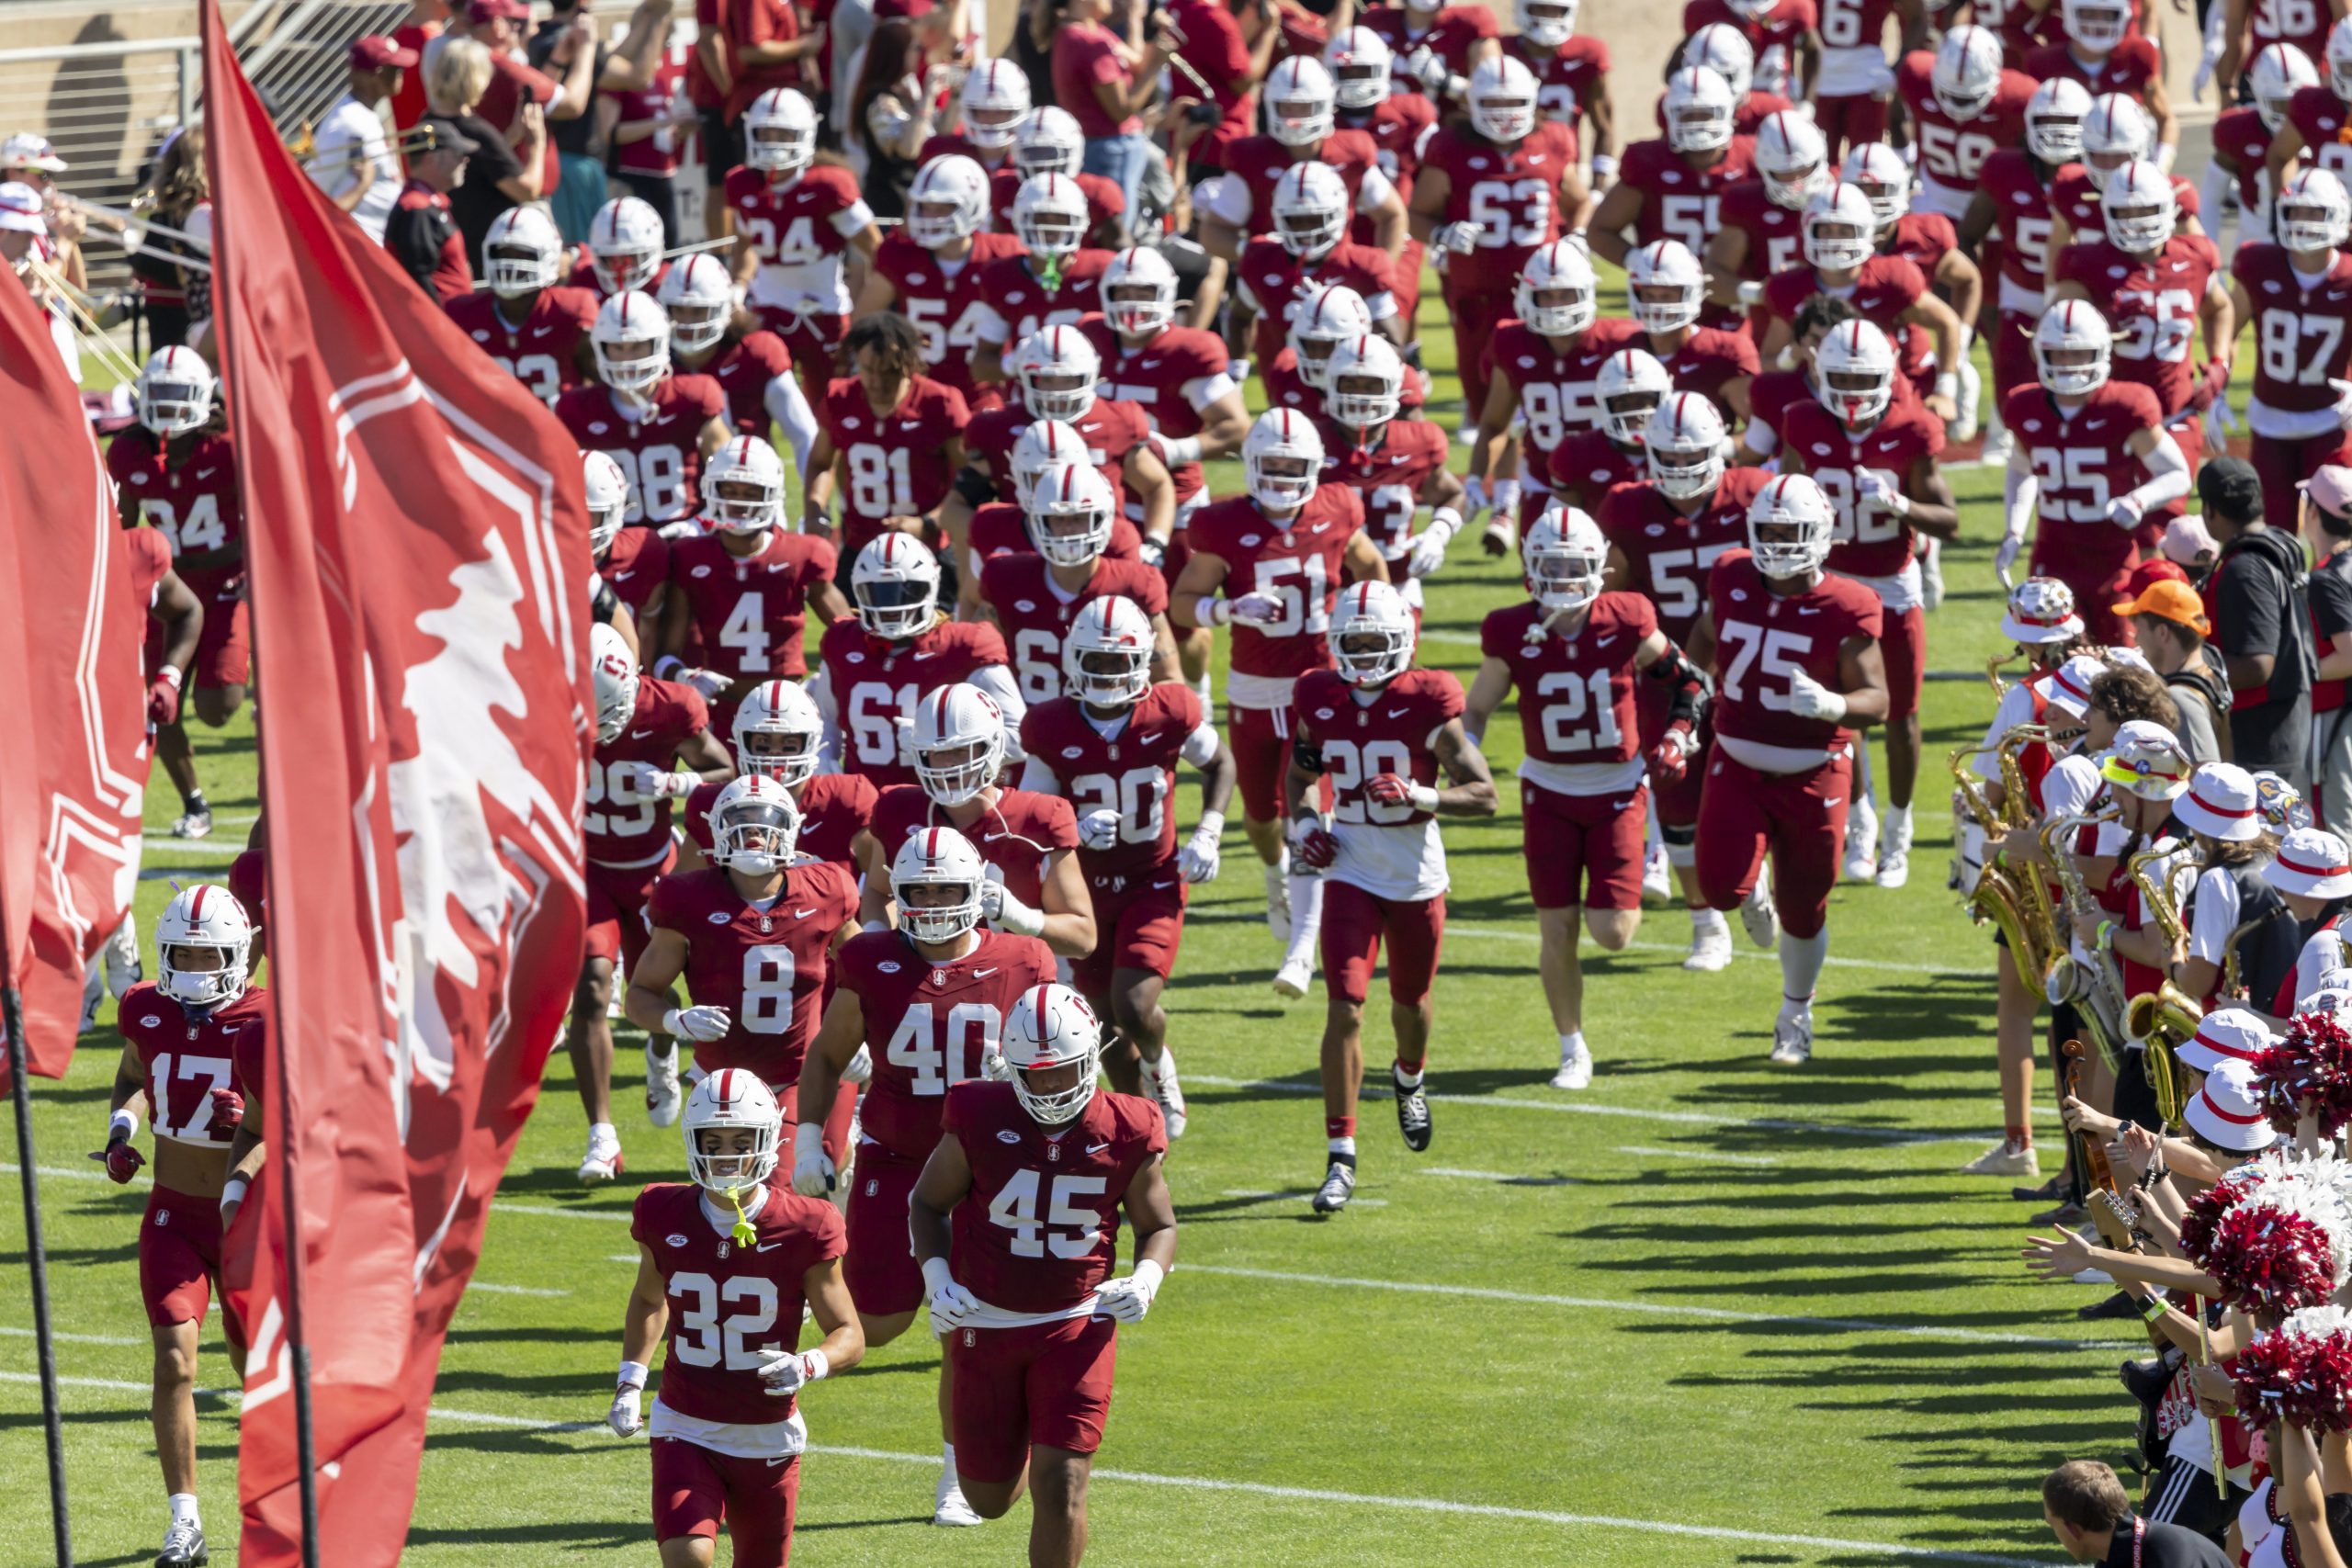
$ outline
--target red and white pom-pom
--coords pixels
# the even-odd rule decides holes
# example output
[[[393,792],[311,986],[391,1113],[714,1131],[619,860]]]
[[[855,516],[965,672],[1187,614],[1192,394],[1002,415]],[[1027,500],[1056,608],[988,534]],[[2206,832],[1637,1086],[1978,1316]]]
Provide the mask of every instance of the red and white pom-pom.
[[[2352,1315],[2338,1308],[2323,1306],[2296,1312],[2278,1328],[2261,1336],[2224,1367],[2234,1382],[2237,1410],[2251,1424],[2260,1427],[2276,1419],[2321,1434],[2352,1430]]]
[[[2179,1227],[2179,1243],[2184,1255],[2202,1268],[2207,1268],[2206,1253],[2213,1239],[2215,1227],[2221,1217],[2245,1201],[2278,1168],[2266,1157],[2240,1165],[2225,1174],[2211,1187],[2188,1201]]]
[[[2334,1207],[2335,1225],[2324,1218],[2266,1201],[2282,1183],[2273,1182],[2219,1218],[2200,1262],[2218,1282],[2222,1297],[2243,1311],[2258,1315],[2277,1315],[2324,1303],[2343,1282],[2346,1271],[2346,1231],[2340,1204]]]
[[[2331,1139],[2352,1123],[2352,1034],[2333,1014],[2314,1011],[2295,1016],[2278,1043],[2260,1051],[2253,1063],[2258,1102],[2271,1127],[2281,1133],[2293,1133],[2306,1111],[2316,1116],[2321,1135]]]

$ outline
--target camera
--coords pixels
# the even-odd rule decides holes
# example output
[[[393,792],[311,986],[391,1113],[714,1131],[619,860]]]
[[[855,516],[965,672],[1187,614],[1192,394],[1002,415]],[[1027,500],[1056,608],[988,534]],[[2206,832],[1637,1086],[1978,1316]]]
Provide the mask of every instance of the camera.
[[[1213,127],[1223,119],[1223,111],[1216,103],[1203,101],[1191,104],[1184,112],[1189,122]]]

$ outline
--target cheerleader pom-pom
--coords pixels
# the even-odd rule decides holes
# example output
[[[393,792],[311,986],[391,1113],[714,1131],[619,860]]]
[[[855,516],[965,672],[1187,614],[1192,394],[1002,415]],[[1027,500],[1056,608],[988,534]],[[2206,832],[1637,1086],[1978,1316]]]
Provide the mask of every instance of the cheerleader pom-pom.
[[[2222,1297],[2241,1310],[2256,1315],[2278,1315],[2324,1303],[2341,1284],[2344,1273],[2343,1244],[2332,1227],[2305,1214],[2246,1201],[2224,1213],[2216,1224],[2200,1265],[2219,1282]]]
[[[2259,1427],[2277,1419],[2323,1435],[2352,1430],[2352,1315],[2330,1306],[2294,1313],[2280,1327],[2258,1337],[2225,1367],[2234,1382],[2236,1409],[2249,1423]]]
[[[2321,1135],[2332,1139],[2352,1122],[2352,1034],[2333,1014],[2312,1011],[2295,1016],[2278,1043],[2259,1052],[2253,1064],[2259,1104],[2272,1128],[2283,1134],[2295,1133],[2301,1117],[2307,1112],[2315,1115]]]
[[[2247,1199],[2267,1179],[2277,1172],[2277,1167],[2267,1157],[2241,1165],[2222,1176],[2217,1182],[2188,1201],[2179,1227],[2179,1240],[2183,1254],[2205,1269],[2207,1250],[2212,1244],[2216,1225],[2222,1217]]]

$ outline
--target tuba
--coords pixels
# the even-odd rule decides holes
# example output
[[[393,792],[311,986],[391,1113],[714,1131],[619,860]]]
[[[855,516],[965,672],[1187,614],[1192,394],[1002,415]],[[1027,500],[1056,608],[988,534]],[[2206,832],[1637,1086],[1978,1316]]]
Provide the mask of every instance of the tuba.
[[[2144,1043],[2145,1055],[2143,1066],[2157,1100],[2160,1115],[2167,1125],[2177,1122],[2189,1095],[2188,1073],[2177,1055],[2178,1045],[2194,1035],[2203,1017],[2203,1007],[2165,978],[2154,990],[2132,997],[2125,1008],[2124,1023],[2129,1035]],[[2137,887],[2168,949],[2178,943],[2184,932],[2182,918],[2171,886],[2180,866],[2163,868],[2157,864],[2173,852],[2153,848],[2134,855],[2125,863],[2125,874]]]

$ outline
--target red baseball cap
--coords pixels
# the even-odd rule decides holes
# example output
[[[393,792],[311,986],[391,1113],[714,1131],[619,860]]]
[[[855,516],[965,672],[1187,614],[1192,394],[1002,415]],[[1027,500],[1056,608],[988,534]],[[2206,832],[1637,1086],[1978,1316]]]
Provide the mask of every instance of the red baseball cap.
[[[469,21],[478,24],[498,18],[515,20],[527,20],[531,14],[529,6],[523,0],[469,0],[467,9]]]
[[[417,51],[404,48],[390,36],[372,35],[354,39],[349,51],[349,64],[356,69],[376,69],[393,68],[407,70],[417,66],[420,57]]]

